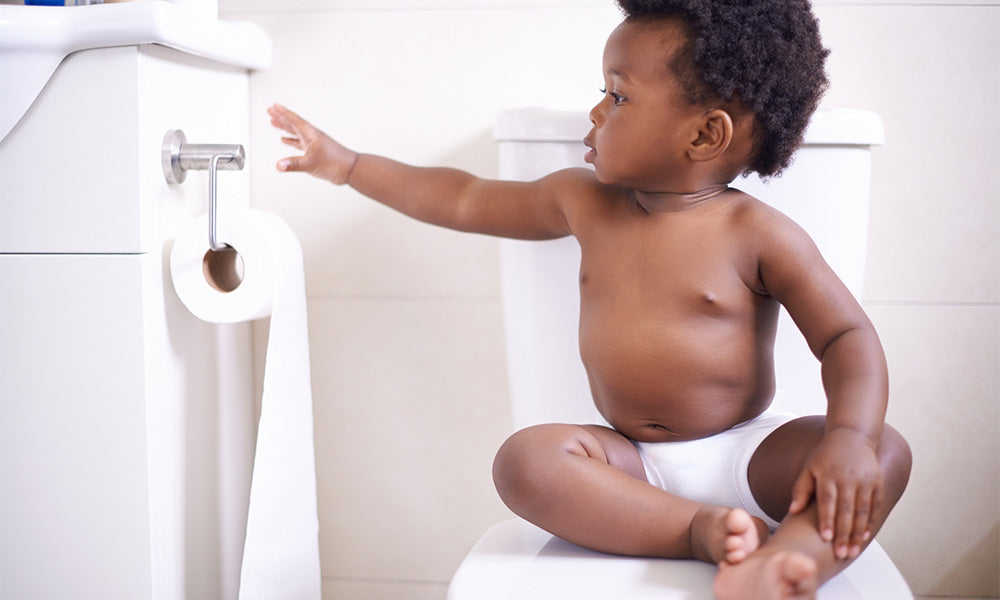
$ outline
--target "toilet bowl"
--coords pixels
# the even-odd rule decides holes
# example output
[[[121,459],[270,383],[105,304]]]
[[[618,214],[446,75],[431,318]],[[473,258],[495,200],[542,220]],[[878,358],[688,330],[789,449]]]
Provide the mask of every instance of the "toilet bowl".
[[[550,422],[601,423],[593,403],[578,349],[579,292],[578,288],[579,248],[574,237],[542,242],[502,240],[502,290],[514,429]],[[612,556],[577,547],[517,518],[495,525],[485,533],[457,570],[449,587],[448,600],[620,599],[711,600],[715,566],[695,561]],[[830,264],[858,299],[863,286],[870,194],[870,146],[884,143],[880,118],[867,111],[823,109],[814,114],[802,148],[782,177],[765,182],[753,175],[732,184],[782,210],[807,230]],[[583,137],[591,127],[586,112],[528,108],[504,112],[498,118],[495,133],[499,146],[499,175],[501,179],[532,180],[566,167],[585,167]],[[782,309],[775,346],[777,388],[773,408],[798,414],[826,414],[818,364],[786,312]],[[911,591],[883,549],[874,541],[855,562],[819,590],[819,600],[913,600]]]

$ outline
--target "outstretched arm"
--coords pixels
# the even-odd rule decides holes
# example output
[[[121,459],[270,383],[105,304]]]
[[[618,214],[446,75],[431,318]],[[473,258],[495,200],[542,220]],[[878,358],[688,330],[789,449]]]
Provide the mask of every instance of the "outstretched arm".
[[[792,491],[791,514],[802,512],[815,497],[819,519],[819,532],[825,540],[832,542],[838,558],[847,558],[869,541],[872,526],[882,509],[883,497],[882,473],[876,455],[880,443],[888,396],[888,379],[885,355],[874,328],[857,301],[824,260],[808,235],[784,216],[779,216],[770,224],[768,241],[761,250],[761,277],[767,291],[784,305],[821,363],[823,382],[828,404],[824,439],[809,458]]]
[[[276,104],[268,109],[272,124],[289,134],[282,138],[285,143],[302,151],[303,155],[281,159],[277,165],[278,170],[306,172],[335,184],[348,184],[363,194],[414,218],[437,225],[459,230],[526,239],[548,239],[569,235],[570,229],[561,203],[567,187],[579,177],[568,173],[558,173],[535,182],[506,182],[481,179],[458,169],[413,167],[384,157],[352,152],[287,108]]]

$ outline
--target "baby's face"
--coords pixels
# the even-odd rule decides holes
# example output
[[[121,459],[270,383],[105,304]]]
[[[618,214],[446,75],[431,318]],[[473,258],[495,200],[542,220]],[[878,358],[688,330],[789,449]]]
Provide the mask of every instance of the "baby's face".
[[[598,180],[610,184],[617,184],[644,191],[677,191],[669,188],[683,179],[685,149],[697,136],[697,128],[692,126],[705,110],[686,101],[680,84],[669,67],[669,60],[685,40],[683,30],[671,22],[624,22],[612,33],[606,44],[603,61],[605,96],[589,115],[594,126],[585,142],[592,148],[585,160],[594,164]]]

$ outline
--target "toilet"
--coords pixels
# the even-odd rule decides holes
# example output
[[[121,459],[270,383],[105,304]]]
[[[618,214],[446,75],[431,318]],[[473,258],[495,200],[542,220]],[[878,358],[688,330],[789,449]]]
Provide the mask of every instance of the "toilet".
[[[579,291],[577,278],[581,251],[572,237],[543,242],[501,241],[502,292],[514,431],[540,422],[601,423],[593,404],[578,348]],[[502,600],[604,599],[711,600],[715,566],[695,561],[613,556],[587,550],[556,537],[517,517],[490,527],[463,561],[449,586],[448,600]],[[881,120],[874,112],[846,109],[822,109],[813,116],[802,147],[782,177],[765,182],[753,175],[732,184],[783,211],[807,230],[833,268],[857,298],[862,298],[870,195],[870,146],[884,143]],[[566,167],[586,167],[582,140],[591,127],[586,111],[525,108],[502,112],[496,121],[495,134],[499,148],[499,178],[530,181]],[[777,387],[773,409],[804,415],[826,413],[819,366],[786,312],[782,309],[775,346]],[[819,600],[913,600],[911,591],[883,549],[874,541],[850,567],[819,589]]]

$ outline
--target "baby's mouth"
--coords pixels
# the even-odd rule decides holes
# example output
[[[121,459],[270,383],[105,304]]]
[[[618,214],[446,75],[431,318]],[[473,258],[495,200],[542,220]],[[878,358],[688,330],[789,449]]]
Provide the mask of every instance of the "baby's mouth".
[[[584,157],[584,161],[591,164],[596,157],[597,153],[596,144],[592,140],[590,136],[587,136],[583,141],[584,145],[588,148],[588,150]]]

